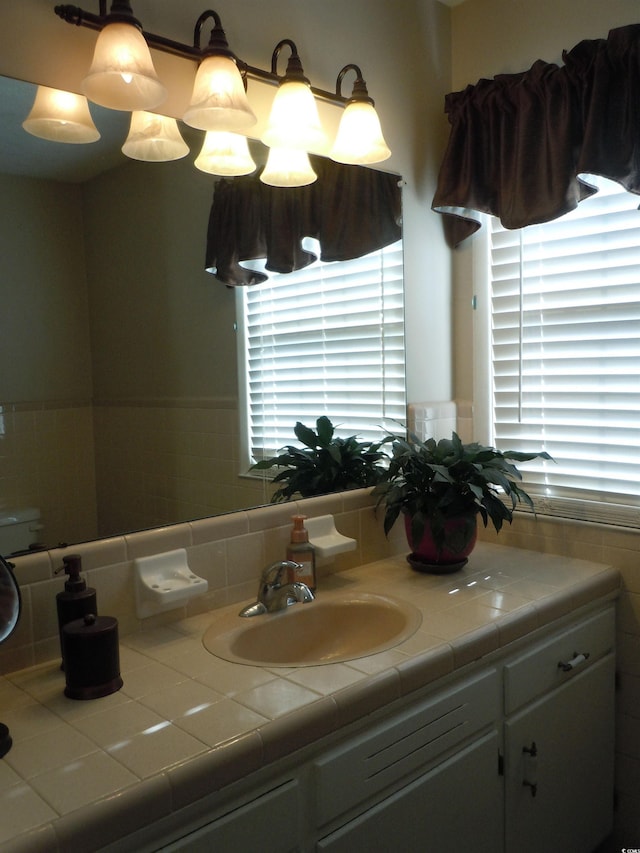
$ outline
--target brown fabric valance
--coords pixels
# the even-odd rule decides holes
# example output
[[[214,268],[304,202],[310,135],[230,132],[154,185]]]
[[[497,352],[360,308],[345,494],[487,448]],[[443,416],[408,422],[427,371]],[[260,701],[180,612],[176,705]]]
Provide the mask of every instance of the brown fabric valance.
[[[256,285],[268,278],[265,274],[242,266],[243,261],[266,259],[266,269],[275,272],[286,273],[303,268],[318,258],[302,248],[303,237],[316,237],[320,242],[322,261],[351,260],[393,243],[401,237],[401,193],[398,176],[363,167],[342,165],[324,158],[310,157],[313,167],[318,177],[317,181],[307,187],[277,188],[263,184],[257,175],[216,181],[207,234],[206,269],[227,285]]]
[[[498,216],[504,227],[512,229],[551,220],[576,207],[578,202],[597,191],[587,180],[590,173],[617,181],[630,191],[640,194],[640,24],[611,30],[607,39],[585,40],[563,54],[563,66],[538,61],[526,72],[496,76],[446,96],[445,109],[452,127],[432,206],[435,211],[443,214],[448,244],[456,246],[480,227],[478,211]]]

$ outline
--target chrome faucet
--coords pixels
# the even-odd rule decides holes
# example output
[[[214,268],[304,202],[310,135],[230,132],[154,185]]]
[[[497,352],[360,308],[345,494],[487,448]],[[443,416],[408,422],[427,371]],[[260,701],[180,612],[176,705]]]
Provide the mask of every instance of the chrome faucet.
[[[276,562],[264,569],[262,573],[256,602],[243,608],[238,615],[248,617],[281,610],[297,602],[307,603],[314,600],[314,595],[310,588],[302,582],[296,581],[282,584],[282,579],[286,572],[298,570],[302,566],[295,562],[286,560]]]

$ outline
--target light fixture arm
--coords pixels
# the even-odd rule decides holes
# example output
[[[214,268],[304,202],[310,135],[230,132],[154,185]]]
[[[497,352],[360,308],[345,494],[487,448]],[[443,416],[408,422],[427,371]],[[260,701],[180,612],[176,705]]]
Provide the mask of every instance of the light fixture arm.
[[[222,26],[220,17],[214,10],[207,10],[200,15],[194,27],[194,48],[200,51],[204,55],[222,55],[227,56],[235,60],[237,59],[229,47],[225,32]],[[201,35],[203,26],[211,17],[214,21],[214,25],[211,31],[209,42],[207,47],[203,49],[201,46]]]
[[[347,103],[360,102],[370,103],[374,107],[374,101],[369,95],[365,80],[363,78],[360,68],[354,64],[349,64],[343,67],[338,75],[336,83],[336,96],[342,98],[341,86],[345,75],[351,70],[355,71],[356,75],[351,97],[347,101]]]
[[[273,52],[271,62],[271,74],[282,82],[287,81],[292,81],[301,82],[310,85],[310,81],[305,76],[300,58],[295,43],[289,39],[282,39],[276,46]],[[281,49],[286,46],[289,47],[291,51],[284,77],[278,77],[277,70],[277,64]]]

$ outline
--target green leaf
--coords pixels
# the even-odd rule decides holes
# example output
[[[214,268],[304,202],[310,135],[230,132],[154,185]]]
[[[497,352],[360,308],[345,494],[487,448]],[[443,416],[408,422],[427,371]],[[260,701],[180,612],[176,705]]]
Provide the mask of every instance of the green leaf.
[[[313,449],[317,447],[318,443],[318,437],[314,431],[300,422],[298,421],[295,426],[294,431],[297,438],[307,447]]]
[[[325,416],[320,416],[316,422],[318,444],[323,447],[328,447],[334,434],[334,428],[329,418]]]

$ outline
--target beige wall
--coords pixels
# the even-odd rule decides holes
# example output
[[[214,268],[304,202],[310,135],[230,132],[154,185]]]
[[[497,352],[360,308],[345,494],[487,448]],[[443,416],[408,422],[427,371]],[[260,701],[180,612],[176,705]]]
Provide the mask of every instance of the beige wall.
[[[561,63],[562,50],[571,48],[582,39],[606,37],[609,29],[638,22],[638,4],[633,0],[539,0],[533,3],[522,0],[468,0],[452,12],[452,68],[453,90],[459,90],[483,77],[526,70],[536,59]],[[618,611],[618,660],[620,687],[618,695],[617,782],[619,804],[617,818],[617,848],[640,844],[640,622],[640,531],[542,518],[536,520],[521,517],[500,536],[500,542],[542,551],[586,557],[616,565],[622,572],[623,592]],[[454,336],[456,396],[467,401],[473,398],[473,322],[471,304],[474,259],[470,245],[454,252],[454,283],[456,298]],[[577,721],[583,709],[576,708]]]
[[[120,399],[237,397],[234,293],[204,270],[207,226],[215,179],[194,168],[190,157],[179,161],[157,165],[130,161],[84,184],[83,191],[94,396],[97,401]]]
[[[79,187],[0,174],[0,256],[2,263],[0,286],[2,305],[0,324],[0,363],[4,366],[0,378],[0,401],[90,400],[92,391],[89,345],[87,294],[83,248],[81,194]]]

